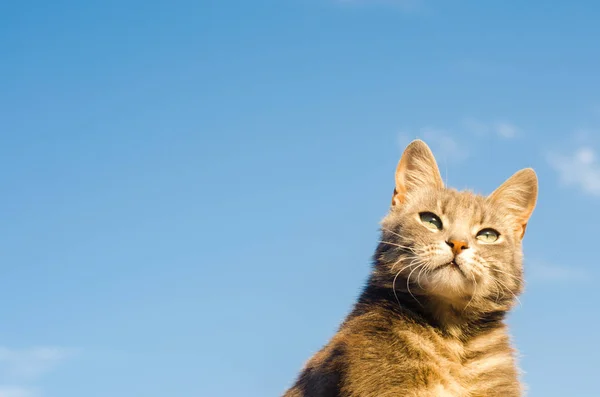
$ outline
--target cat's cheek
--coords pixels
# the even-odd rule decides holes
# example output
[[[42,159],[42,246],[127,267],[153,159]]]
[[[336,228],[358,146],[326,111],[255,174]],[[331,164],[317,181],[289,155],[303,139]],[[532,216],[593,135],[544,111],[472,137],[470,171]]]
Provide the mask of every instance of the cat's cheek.
[[[479,276],[480,274],[477,255],[474,249],[466,249],[459,255],[455,259],[458,265],[462,267],[466,272],[472,273],[476,276]]]

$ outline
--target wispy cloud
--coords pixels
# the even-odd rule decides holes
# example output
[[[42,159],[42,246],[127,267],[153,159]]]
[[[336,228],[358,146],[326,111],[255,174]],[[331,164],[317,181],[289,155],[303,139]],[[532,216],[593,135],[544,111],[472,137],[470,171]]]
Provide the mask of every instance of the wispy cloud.
[[[0,367],[7,376],[18,379],[25,380],[35,379],[47,372],[55,368],[59,363],[72,356],[73,352],[66,349],[54,347],[40,347],[18,350],[0,347]]]
[[[469,147],[471,147],[473,139],[461,137],[463,138],[457,138],[458,135],[451,130],[433,127],[424,127],[414,131],[402,131],[399,135],[399,142],[402,147],[406,146],[412,139],[417,138],[423,139],[432,149],[437,158],[443,161],[458,163],[467,159],[470,155]],[[486,123],[477,120],[473,118],[463,119],[463,127],[473,134],[479,137],[497,136],[503,139],[512,139],[519,133],[519,129],[512,123],[505,121],[498,121]]]
[[[585,281],[587,278],[587,272],[583,269],[575,267],[562,266],[543,262],[535,261],[537,262],[527,263],[525,266],[529,275],[528,277],[533,281],[546,282]]]
[[[565,187],[576,187],[580,189],[584,192],[593,196],[600,197],[600,164],[597,159],[596,154],[593,148],[589,146],[582,146],[573,153],[568,155],[550,153],[547,158],[550,165],[558,174],[560,183]]]
[[[466,118],[463,123],[465,127],[472,133],[480,137],[494,135],[506,139],[511,139],[516,137],[519,132],[519,128],[507,121],[498,121],[485,123],[472,118]]]
[[[517,127],[516,127],[512,124],[505,122],[498,122],[493,125],[493,127],[495,131],[499,136],[507,139],[514,138],[517,134]]]
[[[430,127],[420,128],[416,134],[412,133],[402,132],[399,137],[400,146],[405,146],[413,139],[418,138],[424,140],[431,148],[437,158],[443,161],[456,162],[460,162],[468,158],[469,152],[465,145],[461,145],[458,140],[454,137],[450,131]]]
[[[458,140],[451,135],[451,133],[445,130],[432,128],[422,128],[419,135],[422,139],[431,144],[432,148],[436,151],[437,155],[444,159],[451,161],[455,161],[459,162],[465,160],[469,155],[468,149],[463,145],[459,144]]]
[[[0,378],[4,383],[8,383],[11,385],[0,385],[0,397],[37,397],[41,396],[40,392],[35,388],[30,386],[47,373],[53,370],[61,363],[65,360],[73,356],[75,352],[73,350],[56,347],[38,347],[23,349],[13,349],[5,347],[0,347]]]
[[[0,397],[38,397],[40,396],[39,392],[35,389],[31,388],[15,387],[0,387]]]

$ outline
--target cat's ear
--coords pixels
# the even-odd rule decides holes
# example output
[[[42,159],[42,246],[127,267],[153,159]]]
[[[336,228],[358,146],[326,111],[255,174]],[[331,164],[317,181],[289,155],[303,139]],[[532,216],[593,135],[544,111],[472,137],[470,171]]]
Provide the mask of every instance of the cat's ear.
[[[506,181],[490,195],[488,199],[506,208],[514,217],[518,224],[517,234],[522,240],[529,219],[535,207],[538,193],[538,180],[535,171],[530,168],[526,168],[517,172]]]
[[[392,200],[392,206],[397,206],[405,202],[406,196],[413,191],[425,188],[434,189],[442,189],[444,186],[438,167],[433,154],[429,147],[422,140],[414,140],[406,148],[397,166],[395,178],[395,188]]]

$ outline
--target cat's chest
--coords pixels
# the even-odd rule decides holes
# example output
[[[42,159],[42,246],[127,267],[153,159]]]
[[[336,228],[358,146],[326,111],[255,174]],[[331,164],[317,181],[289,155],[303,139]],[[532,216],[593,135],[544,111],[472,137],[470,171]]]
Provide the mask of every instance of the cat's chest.
[[[507,336],[503,329],[497,329],[465,342],[454,336],[450,337],[431,328],[403,326],[392,329],[390,333],[376,335],[355,333],[344,335],[345,356],[349,361],[343,362],[344,396],[379,397],[395,397],[399,396],[420,397],[517,397],[521,395],[517,374]]]
[[[433,383],[435,392],[430,395],[440,396],[471,397],[488,396],[492,395],[494,388],[503,387],[514,384],[517,380],[514,359],[511,350],[506,342],[506,336],[500,331],[475,339],[467,344],[456,341],[448,341],[438,344],[438,349],[433,366],[440,375],[438,381]]]

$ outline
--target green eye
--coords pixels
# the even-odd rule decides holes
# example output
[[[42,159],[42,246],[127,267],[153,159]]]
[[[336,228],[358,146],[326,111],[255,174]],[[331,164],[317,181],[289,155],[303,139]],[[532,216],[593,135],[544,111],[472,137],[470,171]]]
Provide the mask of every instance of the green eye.
[[[496,230],[489,228],[487,228],[482,230],[477,234],[476,238],[481,241],[487,243],[492,243],[496,241],[497,241],[500,235]]]
[[[430,212],[423,212],[419,214],[421,222],[427,227],[432,230],[437,231],[442,230],[443,227],[442,222],[439,217],[434,214]]]

